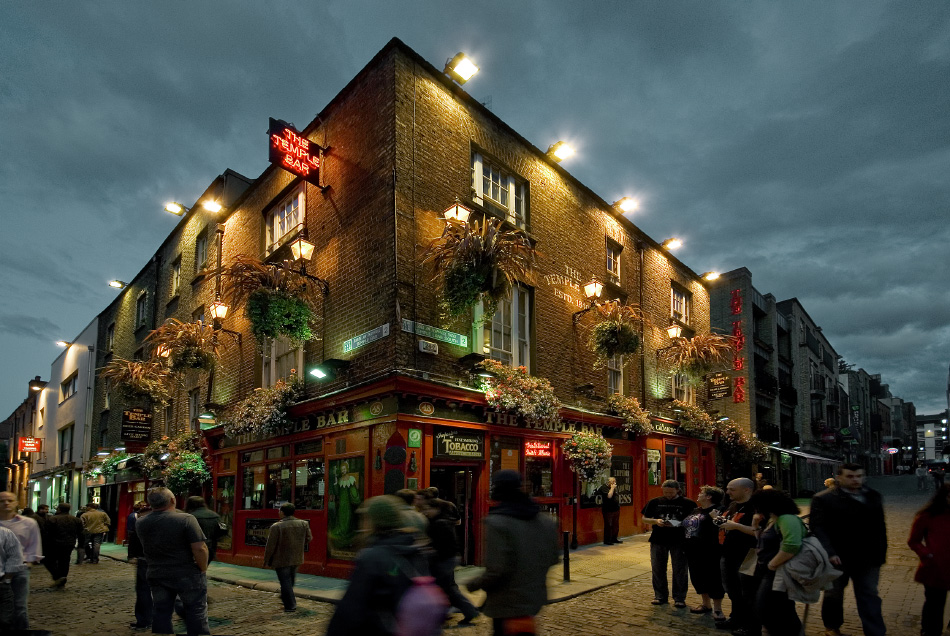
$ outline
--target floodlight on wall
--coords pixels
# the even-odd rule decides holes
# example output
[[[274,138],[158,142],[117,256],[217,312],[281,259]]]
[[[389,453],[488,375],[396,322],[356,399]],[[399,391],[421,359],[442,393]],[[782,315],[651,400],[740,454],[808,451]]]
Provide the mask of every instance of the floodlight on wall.
[[[329,358],[324,361],[310,370],[310,374],[320,380],[329,379],[333,379],[338,376],[350,366],[350,361],[341,359]]]
[[[164,207],[165,211],[178,216],[182,216],[191,209],[177,202],[172,201],[167,203]]]
[[[221,203],[212,199],[203,201],[201,204],[204,209],[214,213],[220,212],[223,207]]]
[[[463,52],[459,52],[453,57],[446,61],[446,64],[443,72],[460,85],[464,84],[480,70]]]
[[[443,213],[445,219],[451,219],[459,221],[463,223],[467,222],[472,210],[462,205],[458,197],[456,197],[454,204],[445,210]]]
[[[110,449],[106,448],[99,448],[98,452],[96,454],[101,457],[107,456],[111,453]]]
[[[682,327],[676,323],[672,323],[667,329],[668,336],[672,339],[673,338],[677,338],[681,336],[682,332]]]
[[[716,280],[720,277],[720,273],[715,271],[710,271],[702,274],[702,279],[708,281],[712,281]]]
[[[558,141],[550,146],[546,154],[555,161],[559,162],[575,154],[575,150],[566,142],[562,141]]]
[[[639,203],[637,200],[630,197],[624,197],[612,204],[624,213],[627,213],[635,211],[639,209]]]
[[[64,348],[68,348],[72,343],[68,341],[63,340],[59,340],[55,342],[56,345]]]
[[[300,235],[290,243],[290,245],[294,260],[301,260],[310,261],[315,248],[314,244],[310,242],[302,235]]]
[[[668,250],[673,250],[677,249],[682,246],[682,240],[676,237],[672,237],[662,242],[662,247]]]
[[[128,284],[124,282],[119,280],[112,280],[108,282],[109,286],[114,288],[121,289],[125,288]]]
[[[40,376],[35,376],[35,378],[29,382],[29,389],[36,392],[41,391],[45,388],[47,382],[41,380]]]

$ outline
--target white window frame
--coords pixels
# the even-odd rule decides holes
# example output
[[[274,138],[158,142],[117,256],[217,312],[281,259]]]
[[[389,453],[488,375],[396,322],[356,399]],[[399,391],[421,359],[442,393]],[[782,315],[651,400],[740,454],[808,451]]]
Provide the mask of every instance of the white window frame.
[[[695,389],[690,382],[688,376],[684,374],[674,373],[671,377],[671,394],[673,399],[690,404],[696,404],[696,393]]]
[[[530,370],[531,360],[531,329],[533,318],[533,296],[529,288],[517,283],[512,288],[510,297],[501,301],[493,318],[485,319],[483,306],[480,302],[475,308],[473,341],[475,345],[475,350],[512,367],[523,366]],[[500,346],[492,346],[499,343],[492,343],[492,334],[502,334],[503,340],[506,328],[510,335],[510,350],[505,349],[503,341]]]
[[[113,351],[115,340],[115,323],[112,323],[107,326],[106,337],[106,351],[109,352]]]
[[[181,273],[181,255],[172,263],[171,272],[171,297],[173,298],[179,295],[180,291]]]
[[[266,230],[265,239],[266,243],[265,248],[266,254],[271,254],[283,244],[286,238],[293,236],[295,232],[303,228],[305,223],[305,192],[303,186],[300,186],[267,212],[265,223]]]
[[[622,248],[607,240],[606,247],[606,270],[609,277],[613,283],[620,284],[621,279],[620,256]]]
[[[616,354],[607,360],[607,365],[608,395],[624,395],[623,356]]]
[[[671,295],[670,314],[673,319],[683,324],[690,325],[691,303],[691,293],[680,289],[675,285],[671,285]]]
[[[208,235],[207,230],[202,230],[195,239],[195,271],[196,273],[207,267],[208,255]]]
[[[302,344],[294,348],[289,347],[290,341],[285,338],[269,339],[263,347],[264,351],[262,355],[262,387],[270,387],[275,385],[279,379],[287,380],[290,376],[289,371],[282,375],[278,373],[281,361],[287,360],[293,365],[289,368],[296,370],[298,376],[303,366],[303,348]]]
[[[136,300],[136,309],[135,328],[137,329],[146,325],[148,314],[147,302],[148,300],[147,291],[143,291]]]
[[[57,437],[59,467],[72,461],[72,456],[73,436],[75,429],[74,423],[71,423],[58,430]]]
[[[78,372],[76,372],[61,383],[61,396],[60,403],[64,402],[68,398],[76,394],[78,390]]]
[[[516,176],[498,163],[484,157],[480,153],[472,152],[472,185],[473,199],[477,204],[496,211],[504,216],[507,222],[521,229],[526,229],[529,221],[528,198],[528,182]],[[492,196],[491,187],[487,193],[484,188],[486,179],[492,184],[497,183],[498,189],[498,198]]]
[[[201,414],[200,395],[200,388],[196,388],[189,391],[188,396],[189,418],[189,428],[191,429],[196,427],[197,418]]]

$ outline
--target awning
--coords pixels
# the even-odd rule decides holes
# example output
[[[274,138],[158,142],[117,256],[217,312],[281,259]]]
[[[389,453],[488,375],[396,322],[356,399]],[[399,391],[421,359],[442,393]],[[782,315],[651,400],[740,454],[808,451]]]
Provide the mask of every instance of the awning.
[[[810,460],[835,464],[841,463],[845,460],[836,458],[830,458],[816,455],[797,450],[786,449],[776,446],[769,446],[770,450],[778,452],[801,457]]]

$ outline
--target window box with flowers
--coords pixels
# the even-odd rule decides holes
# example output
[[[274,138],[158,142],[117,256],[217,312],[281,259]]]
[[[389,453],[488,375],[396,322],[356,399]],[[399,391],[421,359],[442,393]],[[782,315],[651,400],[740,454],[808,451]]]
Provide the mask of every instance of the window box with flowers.
[[[728,457],[732,463],[751,463],[763,460],[768,456],[768,446],[757,438],[747,434],[732,421],[720,422],[719,429],[718,446],[722,453]]]
[[[708,413],[698,406],[677,400],[673,400],[671,403],[674,418],[678,419],[681,431],[689,435],[700,438],[711,438],[715,433],[717,429],[716,424],[713,419]]]
[[[635,435],[646,435],[653,431],[648,411],[642,409],[637,398],[614,394],[607,397],[607,411],[612,414],[623,418],[623,429]]]
[[[545,420],[553,422],[559,421],[561,404],[556,396],[548,379],[531,376],[523,366],[511,368],[496,360],[486,359],[477,365],[492,375],[484,381],[487,402],[494,408],[519,414],[529,422]]]

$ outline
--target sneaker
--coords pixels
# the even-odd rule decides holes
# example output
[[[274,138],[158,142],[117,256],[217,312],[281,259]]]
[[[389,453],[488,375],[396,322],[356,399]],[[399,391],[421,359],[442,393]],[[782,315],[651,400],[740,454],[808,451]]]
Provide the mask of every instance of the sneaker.
[[[623,542],[623,540],[618,539],[613,542],[617,544],[622,544]]]

